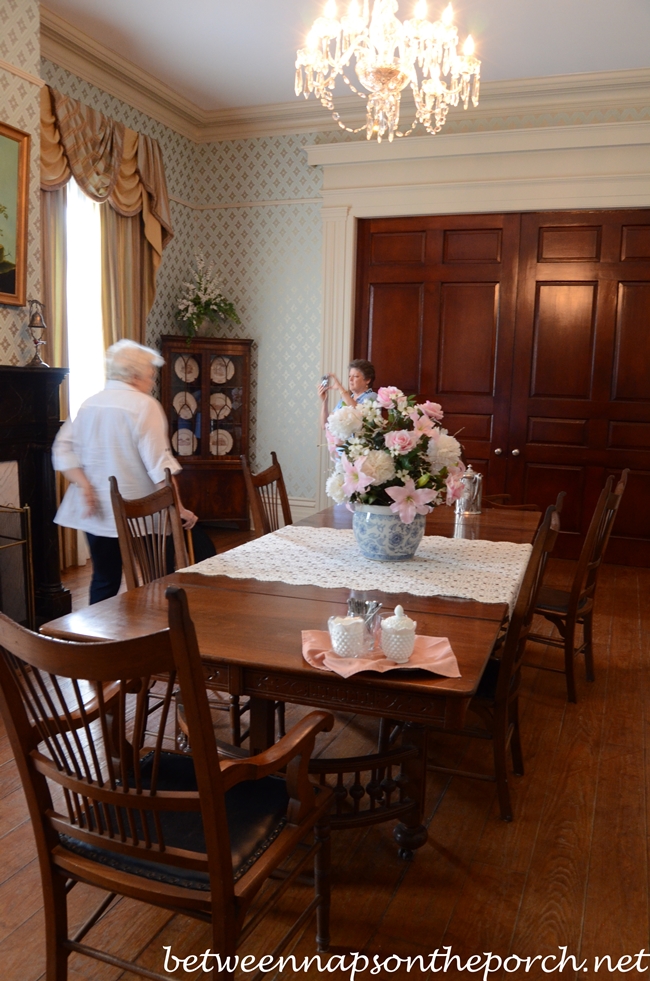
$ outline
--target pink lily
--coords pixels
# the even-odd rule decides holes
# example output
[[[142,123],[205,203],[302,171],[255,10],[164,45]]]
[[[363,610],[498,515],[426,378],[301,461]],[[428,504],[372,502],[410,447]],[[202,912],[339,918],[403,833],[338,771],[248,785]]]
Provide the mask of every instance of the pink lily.
[[[409,478],[405,480],[404,486],[398,486],[386,488],[386,493],[396,502],[390,505],[390,510],[398,515],[404,524],[412,523],[416,514],[428,514],[432,509],[430,504],[436,497],[438,493],[435,489],[427,488],[416,490],[413,479]]]
[[[419,410],[422,407],[415,405],[406,413],[413,424],[413,431],[419,435],[431,436],[433,432],[434,428],[433,422],[428,415],[422,415]]]
[[[345,454],[341,454],[341,462],[346,476],[342,486],[342,490],[345,495],[350,498],[354,493],[363,494],[365,490],[372,482],[373,478],[368,476],[362,469],[365,458],[361,457],[356,460],[355,463],[351,463]]]

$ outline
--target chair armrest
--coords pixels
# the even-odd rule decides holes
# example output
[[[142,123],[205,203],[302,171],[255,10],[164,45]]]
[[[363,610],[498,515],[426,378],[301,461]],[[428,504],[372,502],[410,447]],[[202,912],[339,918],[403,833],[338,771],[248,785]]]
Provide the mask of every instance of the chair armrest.
[[[227,760],[220,763],[225,790],[244,780],[256,780],[275,773],[286,765],[287,790],[290,798],[288,817],[292,823],[299,823],[313,806],[315,788],[309,777],[308,769],[317,733],[324,731],[331,731],[334,721],[332,714],[321,711],[313,711],[299,722],[278,742],[262,753],[243,760]]]

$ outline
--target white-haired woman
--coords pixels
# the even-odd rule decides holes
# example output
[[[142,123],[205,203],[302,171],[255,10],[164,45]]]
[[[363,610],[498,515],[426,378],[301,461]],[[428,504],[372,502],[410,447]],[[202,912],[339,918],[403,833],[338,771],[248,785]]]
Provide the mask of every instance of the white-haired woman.
[[[109,348],[106,354],[107,381],[104,390],[86,400],[81,406],[73,422],[69,418],[59,431],[53,447],[53,465],[71,482],[54,521],[66,527],[82,530],[86,533],[93,565],[90,595],[91,604],[117,594],[121,584],[122,566],[116,527],[110,499],[109,476],[116,476],[122,495],[127,499],[136,499],[152,493],[163,482],[166,467],[175,475],[182,469],[169,448],[167,421],[161,404],[151,396],[157,369],[165,362],[156,351],[128,340],[121,340]],[[197,516],[181,507],[181,516],[186,529],[196,525]]]

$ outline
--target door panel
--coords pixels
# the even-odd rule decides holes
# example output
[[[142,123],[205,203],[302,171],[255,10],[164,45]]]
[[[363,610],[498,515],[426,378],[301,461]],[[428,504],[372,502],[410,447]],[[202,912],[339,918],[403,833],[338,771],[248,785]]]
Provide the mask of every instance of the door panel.
[[[535,304],[532,377],[530,396],[563,396],[569,398],[590,398],[594,335],[594,321],[596,305],[596,284],[571,284],[543,283],[538,285]],[[571,365],[571,370],[567,371],[567,365]]]
[[[620,257],[621,261],[625,261],[646,260],[650,259],[650,225],[638,224],[640,225],[623,225],[621,241],[621,250]]]
[[[619,287],[615,358],[613,363],[612,398],[616,400],[650,400],[650,283],[637,283],[621,282]]]
[[[443,263],[448,264],[474,262],[484,262],[501,263],[502,229],[484,229],[468,228],[466,229],[446,229],[443,238]]]
[[[423,339],[424,283],[390,283],[372,284],[370,291],[370,322],[369,341],[378,375],[377,383],[381,385],[393,384],[405,391],[410,392],[417,388],[420,382]],[[393,366],[390,376],[382,368],[389,365]]]
[[[488,283],[444,283],[441,290],[440,334],[438,364],[438,394],[442,396],[450,394],[493,394],[497,331],[498,303],[498,284]],[[468,357],[467,343],[468,333],[473,339],[472,357]]]
[[[601,228],[597,225],[585,226],[557,227],[549,226],[541,228],[538,240],[538,258],[540,262],[599,260],[601,243]]]

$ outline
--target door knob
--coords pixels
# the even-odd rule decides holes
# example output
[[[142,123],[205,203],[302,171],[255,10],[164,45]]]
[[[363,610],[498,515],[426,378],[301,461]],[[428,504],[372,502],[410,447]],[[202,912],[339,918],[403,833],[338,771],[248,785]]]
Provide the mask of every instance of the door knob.
[[[503,451],[502,450],[501,448],[496,448],[494,451],[495,455],[501,455]]]
[[[520,453],[519,449],[513,449],[512,451],[512,455],[515,456],[515,457],[520,455]]]

